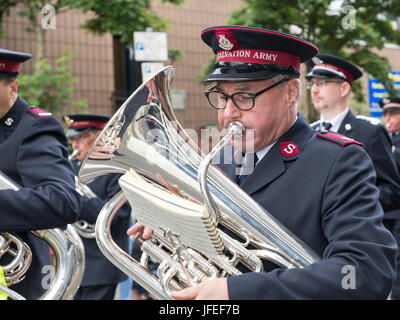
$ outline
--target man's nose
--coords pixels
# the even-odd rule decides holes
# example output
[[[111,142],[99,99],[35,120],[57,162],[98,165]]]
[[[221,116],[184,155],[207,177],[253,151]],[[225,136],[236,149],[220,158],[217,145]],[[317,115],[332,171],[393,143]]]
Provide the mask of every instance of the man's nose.
[[[228,98],[225,109],[223,109],[225,118],[228,119],[236,119],[240,117],[241,115],[241,110],[239,110],[233,102],[231,98]]]
[[[71,145],[74,150],[77,149],[79,144],[78,143],[75,139],[71,141]]]
[[[310,89],[311,94],[315,94],[315,93],[319,92],[319,86],[315,84],[314,83],[311,87],[311,91]]]

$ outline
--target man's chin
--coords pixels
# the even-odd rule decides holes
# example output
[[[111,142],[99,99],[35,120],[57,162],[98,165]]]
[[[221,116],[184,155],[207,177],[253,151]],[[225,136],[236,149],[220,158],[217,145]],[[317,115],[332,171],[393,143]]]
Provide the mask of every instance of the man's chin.
[[[235,149],[245,153],[254,153],[255,148],[254,141],[253,139],[249,139],[244,138],[240,139],[236,139],[232,141],[232,145],[234,148]]]

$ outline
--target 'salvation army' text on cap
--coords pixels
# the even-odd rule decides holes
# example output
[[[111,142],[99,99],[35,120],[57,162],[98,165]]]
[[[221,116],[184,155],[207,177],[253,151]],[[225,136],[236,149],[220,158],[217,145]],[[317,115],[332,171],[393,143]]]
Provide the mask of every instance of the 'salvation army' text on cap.
[[[307,74],[305,78],[309,80],[312,78],[321,78],[328,79],[332,78],[345,80],[351,84],[355,80],[356,80],[362,76],[362,72],[358,67],[346,60],[342,58],[329,54],[319,54],[307,63],[312,67],[312,71]]]
[[[292,76],[299,77],[300,73],[300,63],[305,62],[310,59],[318,53],[317,47],[310,43],[297,37],[275,31],[252,27],[234,26],[215,26],[203,30],[201,34],[201,38],[207,45],[211,47],[216,57],[216,62],[213,68],[213,72],[206,77],[205,82],[218,81],[245,81],[260,80],[270,78],[278,74],[287,74]]]
[[[63,121],[64,120],[68,127],[67,137],[70,137],[81,134],[92,129],[102,130],[105,126],[105,124],[109,121],[110,117],[104,115],[90,114],[70,114],[63,117]]]
[[[16,76],[19,74],[20,70],[20,64],[24,62],[32,57],[32,55],[28,53],[19,52],[0,48],[0,73],[3,74],[8,74],[12,76]]]
[[[399,111],[400,109],[400,97],[388,97],[381,99],[379,102],[380,107],[383,109],[383,114],[393,111]]]

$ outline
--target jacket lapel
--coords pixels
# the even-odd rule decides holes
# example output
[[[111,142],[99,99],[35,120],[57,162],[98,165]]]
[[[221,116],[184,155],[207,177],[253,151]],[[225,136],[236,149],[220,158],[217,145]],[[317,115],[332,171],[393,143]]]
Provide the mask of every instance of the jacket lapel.
[[[254,170],[253,173],[246,178],[241,186],[242,189],[251,195],[253,193],[266,186],[283,174],[288,166],[288,162],[295,161],[301,154],[306,143],[313,133],[312,129],[300,114],[298,114],[298,118],[295,123],[274,145],[271,149],[257,165]],[[288,143],[290,143],[296,147],[297,151],[289,147],[286,150],[290,152],[282,151]]]
[[[342,134],[351,138],[353,138],[351,135],[354,129],[354,121],[355,117],[350,110],[349,110],[342,122],[338,130],[338,133]]]

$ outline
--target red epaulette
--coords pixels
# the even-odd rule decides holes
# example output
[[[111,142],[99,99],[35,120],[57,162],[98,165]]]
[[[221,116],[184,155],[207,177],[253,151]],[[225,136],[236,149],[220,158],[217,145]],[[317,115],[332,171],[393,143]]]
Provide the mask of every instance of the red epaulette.
[[[36,117],[38,116],[41,117],[47,117],[52,116],[52,113],[48,112],[34,106],[30,106],[30,107],[26,109],[28,112]]]
[[[359,142],[346,136],[337,133],[331,132],[317,132],[316,134],[318,138],[320,138],[328,140],[336,143],[342,146],[346,146],[349,145],[354,144],[358,145],[362,147],[363,146],[362,143]]]

